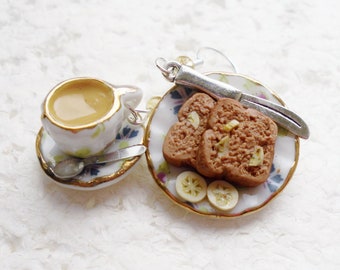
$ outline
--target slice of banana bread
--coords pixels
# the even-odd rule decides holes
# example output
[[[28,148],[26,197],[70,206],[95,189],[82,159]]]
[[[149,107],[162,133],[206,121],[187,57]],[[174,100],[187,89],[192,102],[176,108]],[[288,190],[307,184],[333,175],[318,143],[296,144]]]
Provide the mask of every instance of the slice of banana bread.
[[[168,162],[176,166],[189,166],[196,167],[196,160],[197,150],[199,146],[203,132],[207,129],[207,122],[211,111],[215,105],[215,100],[208,95],[203,93],[196,93],[187,100],[182,106],[178,113],[178,121],[169,130],[165,138],[163,145],[163,156]]]
[[[242,186],[253,187],[265,182],[269,175],[274,155],[274,151],[277,134],[277,125],[268,117],[256,110],[243,107],[238,101],[227,98],[219,99],[211,112],[208,122],[207,130],[203,133],[197,153],[196,165],[195,167],[198,172],[205,176],[215,178],[223,178],[232,183]]]

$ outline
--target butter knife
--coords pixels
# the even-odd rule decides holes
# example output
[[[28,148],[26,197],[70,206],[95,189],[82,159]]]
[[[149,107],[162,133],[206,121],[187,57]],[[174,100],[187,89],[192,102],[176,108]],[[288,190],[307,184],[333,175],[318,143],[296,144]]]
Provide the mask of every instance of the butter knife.
[[[308,139],[309,135],[309,128],[302,118],[295,113],[282,106],[261,98],[248,94],[244,93],[240,90],[226,83],[216,80],[196,71],[188,66],[179,63],[175,61],[165,62],[163,58],[158,58],[164,63],[162,64],[156,60],[156,64],[166,79],[176,84],[198,89],[216,98],[225,97],[234,99],[239,101],[239,102],[247,107],[253,108],[268,116],[279,125],[296,135],[304,139]]]

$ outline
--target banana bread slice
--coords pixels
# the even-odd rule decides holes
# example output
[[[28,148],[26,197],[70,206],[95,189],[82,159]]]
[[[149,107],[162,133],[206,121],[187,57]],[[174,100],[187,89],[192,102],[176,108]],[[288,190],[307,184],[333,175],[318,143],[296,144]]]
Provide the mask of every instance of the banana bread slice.
[[[189,166],[196,167],[196,160],[197,150],[199,146],[203,132],[206,130],[210,112],[216,104],[215,100],[208,95],[203,93],[196,93],[183,104],[178,113],[178,122],[171,126],[165,138],[163,145],[163,157],[171,164],[178,166]]]
[[[218,100],[215,106],[212,110],[208,121],[207,130],[202,134],[200,145],[197,152],[196,166],[196,170],[204,176],[214,178],[223,178],[230,182],[240,186],[253,187],[265,182],[269,176],[274,155],[274,151],[277,134],[277,126],[273,120],[256,110],[243,107],[238,101],[227,98],[223,98]]]

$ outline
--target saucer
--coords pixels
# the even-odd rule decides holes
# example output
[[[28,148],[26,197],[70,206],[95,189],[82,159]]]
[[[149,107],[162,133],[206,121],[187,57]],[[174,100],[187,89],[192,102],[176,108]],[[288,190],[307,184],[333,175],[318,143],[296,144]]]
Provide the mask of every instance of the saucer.
[[[62,186],[69,188],[81,190],[91,190],[103,188],[109,186],[118,182],[127,176],[140,159],[141,156],[130,159],[110,163],[91,165],[86,167],[82,173],[72,179],[64,180],[57,177],[48,169],[49,165],[53,166],[58,162],[69,157],[57,147],[54,141],[43,128],[41,128],[36,139],[36,152],[41,166],[45,173],[56,183]],[[115,140],[106,150],[106,152],[111,152],[118,149],[137,144],[143,144],[143,140],[145,131],[143,125],[133,125],[125,121]]]
[[[175,184],[177,176],[182,172],[189,169],[188,167],[176,167],[166,162],[162,153],[162,147],[164,139],[170,127],[177,121],[177,113],[184,102],[197,91],[186,87],[176,85],[167,92],[161,99],[151,115],[146,130],[146,141],[148,149],[146,153],[147,160],[151,174],[158,185],[170,199],[180,206],[201,215],[230,218],[252,213],[261,209],[270,202],[283,190],[290,180],[296,168],[299,156],[299,138],[280,127],[275,147],[275,153],[270,175],[266,182],[256,187],[250,188],[237,187],[239,194],[239,200],[236,206],[232,210],[226,211],[222,211],[215,208],[208,202],[207,198],[197,203],[192,203],[182,200],[178,195],[176,191]],[[266,99],[279,104],[284,105],[283,101],[272,91],[267,88],[260,83],[243,75],[219,72],[207,74],[214,79],[225,82],[249,94]]]

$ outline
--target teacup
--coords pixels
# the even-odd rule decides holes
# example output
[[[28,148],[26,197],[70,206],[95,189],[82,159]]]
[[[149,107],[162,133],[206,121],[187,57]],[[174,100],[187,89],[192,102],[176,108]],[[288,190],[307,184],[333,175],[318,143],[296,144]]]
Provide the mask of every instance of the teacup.
[[[61,150],[70,155],[82,158],[98,154],[102,152],[108,146],[114,141],[121,127],[123,122],[142,99],[142,90],[137,87],[131,86],[115,86],[105,81],[93,78],[84,77],[70,79],[60,83],[53,88],[46,97],[42,105],[42,114],[41,118],[43,127]]]

